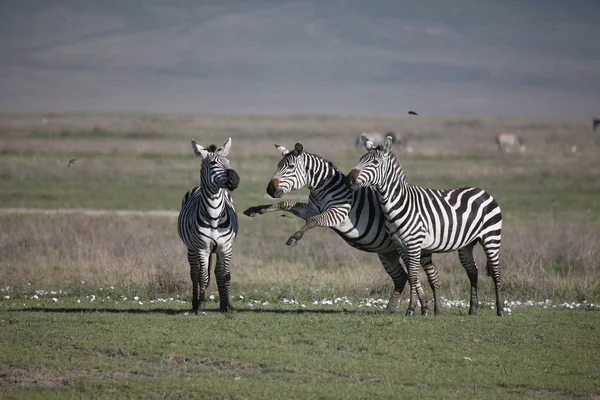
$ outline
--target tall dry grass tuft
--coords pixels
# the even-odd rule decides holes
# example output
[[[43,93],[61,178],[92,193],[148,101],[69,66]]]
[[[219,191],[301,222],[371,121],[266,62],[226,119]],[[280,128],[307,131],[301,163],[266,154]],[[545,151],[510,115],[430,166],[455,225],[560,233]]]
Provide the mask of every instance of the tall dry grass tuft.
[[[178,238],[175,219],[171,217],[94,216],[74,215],[35,216],[11,215],[0,217],[0,282],[5,285],[64,288],[81,284],[102,286],[113,285],[131,291],[144,290],[148,293],[189,295],[189,271],[185,248]],[[387,296],[392,288],[391,282],[375,255],[353,250],[329,230],[315,229],[309,233],[295,249],[283,245],[289,234],[294,232],[300,220],[280,219],[276,225],[265,216],[255,226],[242,219],[241,232],[236,244],[232,268],[232,293],[269,292],[274,296],[319,298],[326,295]],[[505,225],[501,258],[504,297],[513,300],[600,300],[600,222],[549,215],[530,221],[514,221]],[[455,253],[435,255],[434,260],[441,273],[443,297],[455,299],[468,299],[469,283]],[[479,282],[481,300],[493,300],[493,283],[485,274],[485,263],[480,251],[475,255],[481,270]],[[210,290],[216,290],[213,276]]]

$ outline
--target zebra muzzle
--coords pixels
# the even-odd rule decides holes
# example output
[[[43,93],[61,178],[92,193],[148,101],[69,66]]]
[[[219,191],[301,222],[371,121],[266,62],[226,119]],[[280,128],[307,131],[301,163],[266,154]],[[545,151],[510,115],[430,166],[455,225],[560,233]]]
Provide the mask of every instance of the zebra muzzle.
[[[283,192],[279,187],[279,180],[277,179],[272,179],[269,183],[266,190],[267,194],[273,198],[281,198],[283,194]]]
[[[231,191],[235,190],[238,186],[240,181],[240,178],[236,171],[232,169],[228,169],[230,170],[227,170],[227,177],[228,179],[226,184],[226,188]]]
[[[360,172],[360,170],[356,169],[354,169],[347,175],[346,180],[346,184],[349,189],[353,191],[357,190],[360,186],[357,179]]]

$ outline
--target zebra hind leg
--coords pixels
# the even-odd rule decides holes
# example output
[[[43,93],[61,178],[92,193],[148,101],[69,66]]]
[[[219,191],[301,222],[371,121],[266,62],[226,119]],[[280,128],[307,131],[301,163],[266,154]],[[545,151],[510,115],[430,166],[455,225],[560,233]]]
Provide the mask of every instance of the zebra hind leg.
[[[218,288],[220,303],[220,311],[230,313],[235,312],[234,308],[231,304],[229,296],[230,288],[230,265],[232,254],[232,249],[231,248],[221,251],[217,254],[217,260],[215,268],[215,274]]]
[[[427,276],[428,282],[431,288],[433,293],[434,303],[434,315],[442,315],[442,309],[440,295],[440,281],[439,274],[437,270],[432,261],[432,254],[422,254],[421,259],[421,265],[425,272]]]
[[[400,255],[396,252],[385,254],[378,254],[378,256],[388,274],[391,277],[394,284],[394,288],[384,312],[390,314],[395,312],[403,290],[408,279],[408,276],[399,261]]]
[[[473,250],[474,244],[470,244],[458,250],[459,259],[468,276],[470,283],[470,300],[469,315],[475,315],[477,311],[478,303],[478,295],[477,291],[478,281],[478,269],[475,261],[473,257]]]
[[[487,259],[487,263],[486,267],[487,271],[487,275],[491,276],[495,286],[496,308],[497,316],[503,316],[504,306],[501,299],[501,272],[499,262],[499,254],[500,242],[491,240],[485,241],[485,238],[482,246]]]

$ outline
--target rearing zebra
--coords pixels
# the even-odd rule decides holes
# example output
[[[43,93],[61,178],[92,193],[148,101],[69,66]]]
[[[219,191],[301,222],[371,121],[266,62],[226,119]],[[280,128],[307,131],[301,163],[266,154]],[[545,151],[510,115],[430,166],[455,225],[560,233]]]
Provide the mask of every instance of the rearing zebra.
[[[475,315],[478,301],[477,294],[478,271],[473,255],[473,249],[476,243],[481,243],[487,259],[487,272],[492,278],[495,286],[497,315],[502,317],[503,309],[500,293],[501,280],[499,262],[499,253],[501,242],[502,217],[500,208],[494,198],[484,190],[474,187],[466,187],[440,190],[430,189],[408,184],[403,171],[392,151],[392,139],[388,136],[382,146],[376,148],[368,138],[362,137],[367,152],[347,177],[347,183],[352,190],[374,185],[377,196],[387,220],[387,229],[405,257],[410,283],[417,288],[417,293],[422,304],[427,302],[426,296],[418,284],[418,264],[423,255],[458,250],[460,260],[469,277],[471,286],[471,294],[469,314]]]
[[[292,152],[282,146],[274,144],[283,157],[267,187],[267,193],[274,198],[280,198],[284,194],[306,186],[310,191],[308,203],[285,201],[271,205],[261,205],[248,208],[243,214],[251,217],[273,211],[287,211],[306,221],[305,225],[287,241],[287,245],[295,246],[307,230],[317,227],[330,227],[351,246],[361,251],[377,253],[386,271],[391,277],[394,283],[394,290],[384,311],[389,313],[394,312],[407,279],[406,273],[400,262],[400,255],[385,229],[385,219],[373,190],[365,188],[356,192],[349,191],[345,183],[345,175],[341,172],[329,161],[319,156],[304,151],[302,144],[297,142]],[[434,293],[436,314],[441,312],[441,303],[439,299],[439,276],[429,256],[420,260]],[[411,303],[416,302],[416,290],[411,289]],[[427,315],[428,307],[422,307],[422,313]]]
[[[198,314],[204,311],[205,303],[205,292],[209,284],[210,276],[210,263],[214,253],[217,257],[215,272],[220,300],[220,310],[225,312],[234,310],[230,303],[229,297],[230,277],[230,266],[233,243],[238,231],[238,222],[232,199],[228,192],[223,189],[235,190],[239,183],[239,176],[231,167],[227,158],[231,145],[231,137],[220,149],[213,144],[206,150],[192,139],[191,143],[196,156],[202,159],[200,186],[193,188],[185,194],[178,220],[178,230],[180,238],[188,248],[188,259],[191,270],[190,274],[193,288],[192,297],[192,308],[194,313]]]

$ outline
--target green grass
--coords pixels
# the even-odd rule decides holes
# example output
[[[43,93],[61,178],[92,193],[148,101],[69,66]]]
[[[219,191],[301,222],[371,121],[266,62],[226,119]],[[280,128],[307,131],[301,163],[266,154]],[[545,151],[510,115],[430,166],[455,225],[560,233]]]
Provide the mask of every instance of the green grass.
[[[36,300],[17,298],[0,303],[0,382],[4,398],[100,397],[201,398],[457,398],[586,398],[600,394],[600,371],[597,367],[600,345],[596,330],[600,321],[600,314],[596,311],[519,308],[506,318],[496,318],[492,310],[482,309],[477,317],[467,317],[461,309],[447,309],[445,316],[428,318],[390,316],[352,306],[309,306],[304,309],[293,306],[269,306],[256,309],[241,306],[234,316],[225,316],[217,312],[213,303],[207,315],[198,317],[186,314],[186,305],[139,304],[130,301],[95,303],[85,300],[76,304],[74,296],[58,296],[57,304],[46,298]]]
[[[508,316],[498,319],[487,304],[494,299],[492,281],[481,272],[479,282],[480,309],[477,317],[465,317],[465,309],[446,306],[440,318],[405,318],[406,294],[396,314],[387,316],[372,308],[357,307],[357,300],[367,297],[388,298],[392,283],[375,256],[351,249],[329,229],[310,230],[295,249],[283,244],[303,223],[276,213],[249,219],[240,213],[249,206],[274,203],[264,192],[280,158],[271,142],[291,147],[300,140],[306,149],[333,161],[343,171],[350,171],[364,152],[353,145],[358,132],[395,130],[412,135],[413,154],[397,153],[410,183],[436,188],[479,185],[496,197],[503,210],[502,289],[505,300],[600,303],[600,163],[597,155],[600,142],[589,130],[589,119],[415,118],[320,117],[304,116],[273,117],[97,114],[71,114],[0,114],[0,201],[1,207],[178,210],[184,193],[199,182],[199,165],[188,144],[192,136],[204,145],[234,139],[229,158],[242,179],[239,188],[232,193],[241,222],[232,265],[232,297],[239,312],[232,317],[217,313],[217,301],[209,301],[209,315],[197,317],[186,314],[191,304],[148,302],[161,296],[189,300],[191,293],[185,248],[177,236],[176,217],[63,214],[56,215],[19,213],[0,216],[0,282],[3,288],[0,300],[0,398],[142,398],[471,398],[597,398],[600,394],[598,311],[516,306]],[[468,300],[470,285],[455,253],[434,256],[441,278],[441,295],[450,300]],[[499,131],[517,131],[529,144],[526,155],[498,154],[491,138]],[[312,301],[347,295],[355,305],[317,306]],[[45,295],[33,300],[31,288],[62,288],[70,294]],[[281,298],[297,299],[307,307],[282,305]],[[298,201],[308,196],[305,189],[283,198]],[[269,300],[269,306],[247,306],[251,300]],[[483,263],[481,252],[475,254],[480,267]],[[67,169],[68,159],[80,159]],[[214,278],[208,291],[215,294]]]

